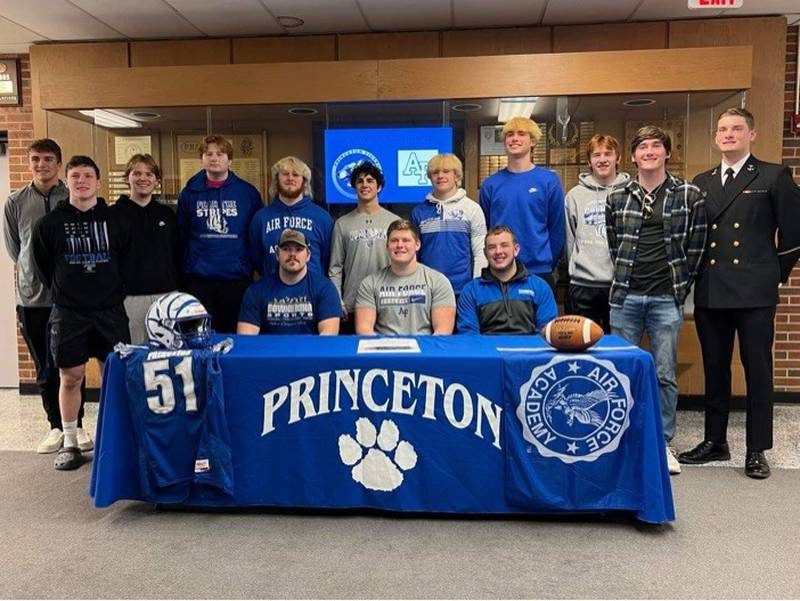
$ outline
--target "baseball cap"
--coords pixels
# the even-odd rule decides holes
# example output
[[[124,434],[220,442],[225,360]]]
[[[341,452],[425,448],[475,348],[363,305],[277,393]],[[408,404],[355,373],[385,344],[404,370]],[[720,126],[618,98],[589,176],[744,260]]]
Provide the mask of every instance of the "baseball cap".
[[[308,248],[308,244],[303,233],[292,229],[287,229],[282,232],[280,237],[278,246],[281,247],[285,244],[290,243],[294,243],[303,247]]]

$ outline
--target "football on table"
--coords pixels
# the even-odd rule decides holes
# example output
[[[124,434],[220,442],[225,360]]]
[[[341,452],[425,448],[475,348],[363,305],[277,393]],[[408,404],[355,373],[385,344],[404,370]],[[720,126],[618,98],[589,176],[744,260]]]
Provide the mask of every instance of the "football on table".
[[[599,325],[590,319],[579,315],[564,315],[556,318],[549,322],[542,331],[542,335],[549,344],[559,351],[582,351],[594,345],[603,335],[603,330]]]

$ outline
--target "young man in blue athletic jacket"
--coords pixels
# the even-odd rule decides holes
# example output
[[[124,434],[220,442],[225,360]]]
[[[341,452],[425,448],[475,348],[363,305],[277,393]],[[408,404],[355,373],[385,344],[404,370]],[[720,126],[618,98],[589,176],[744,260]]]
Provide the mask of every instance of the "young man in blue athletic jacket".
[[[495,226],[486,234],[484,250],[489,266],[484,269],[480,278],[475,278],[463,288],[458,304],[458,332],[462,334],[507,334],[516,335],[535,334],[557,315],[557,308],[552,290],[546,281],[535,275],[530,274],[524,264],[517,258],[520,252],[520,246],[513,231],[505,226]]]

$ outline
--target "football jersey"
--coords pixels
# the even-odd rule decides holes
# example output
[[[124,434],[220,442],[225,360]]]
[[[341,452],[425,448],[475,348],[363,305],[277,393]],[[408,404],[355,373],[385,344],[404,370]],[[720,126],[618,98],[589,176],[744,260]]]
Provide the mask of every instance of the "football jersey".
[[[126,367],[126,391],[139,449],[139,474],[142,491],[147,499],[159,503],[182,502],[197,488],[211,487],[228,495],[233,495],[233,476],[230,440],[225,413],[222,378],[218,353],[208,350],[165,350],[138,348],[123,356]]]

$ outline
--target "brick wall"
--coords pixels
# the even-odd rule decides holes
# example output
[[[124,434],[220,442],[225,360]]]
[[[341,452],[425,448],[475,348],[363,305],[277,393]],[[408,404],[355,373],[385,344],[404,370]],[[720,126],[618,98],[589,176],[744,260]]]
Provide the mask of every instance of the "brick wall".
[[[778,307],[776,321],[776,342],[774,368],[775,386],[777,392],[800,392],[800,267],[795,267],[788,284],[781,287],[781,303]],[[800,137],[792,133],[791,120],[794,109],[795,90],[798,61],[798,26],[791,26],[787,33],[787,41],[783,143],[783,164],[791,167],[795,181],[800,183]]]
[[[13,191],[27,184],[31,180],[26,163],[25,150],[33,139],[33,127],[31,103],[31,92],[30,63],[28,55],[4,55],[0,54],[0,58],[19,58],[21,70],[22,105],[15,107],[0,107],[0,130],[7,130],[9,141],[10,188]],[[36,376],[34,366],[21,335],[18,332],[17,343],[20,385],[25,384],[35,383]],[[0,199],[4,203],[6,199]]]

